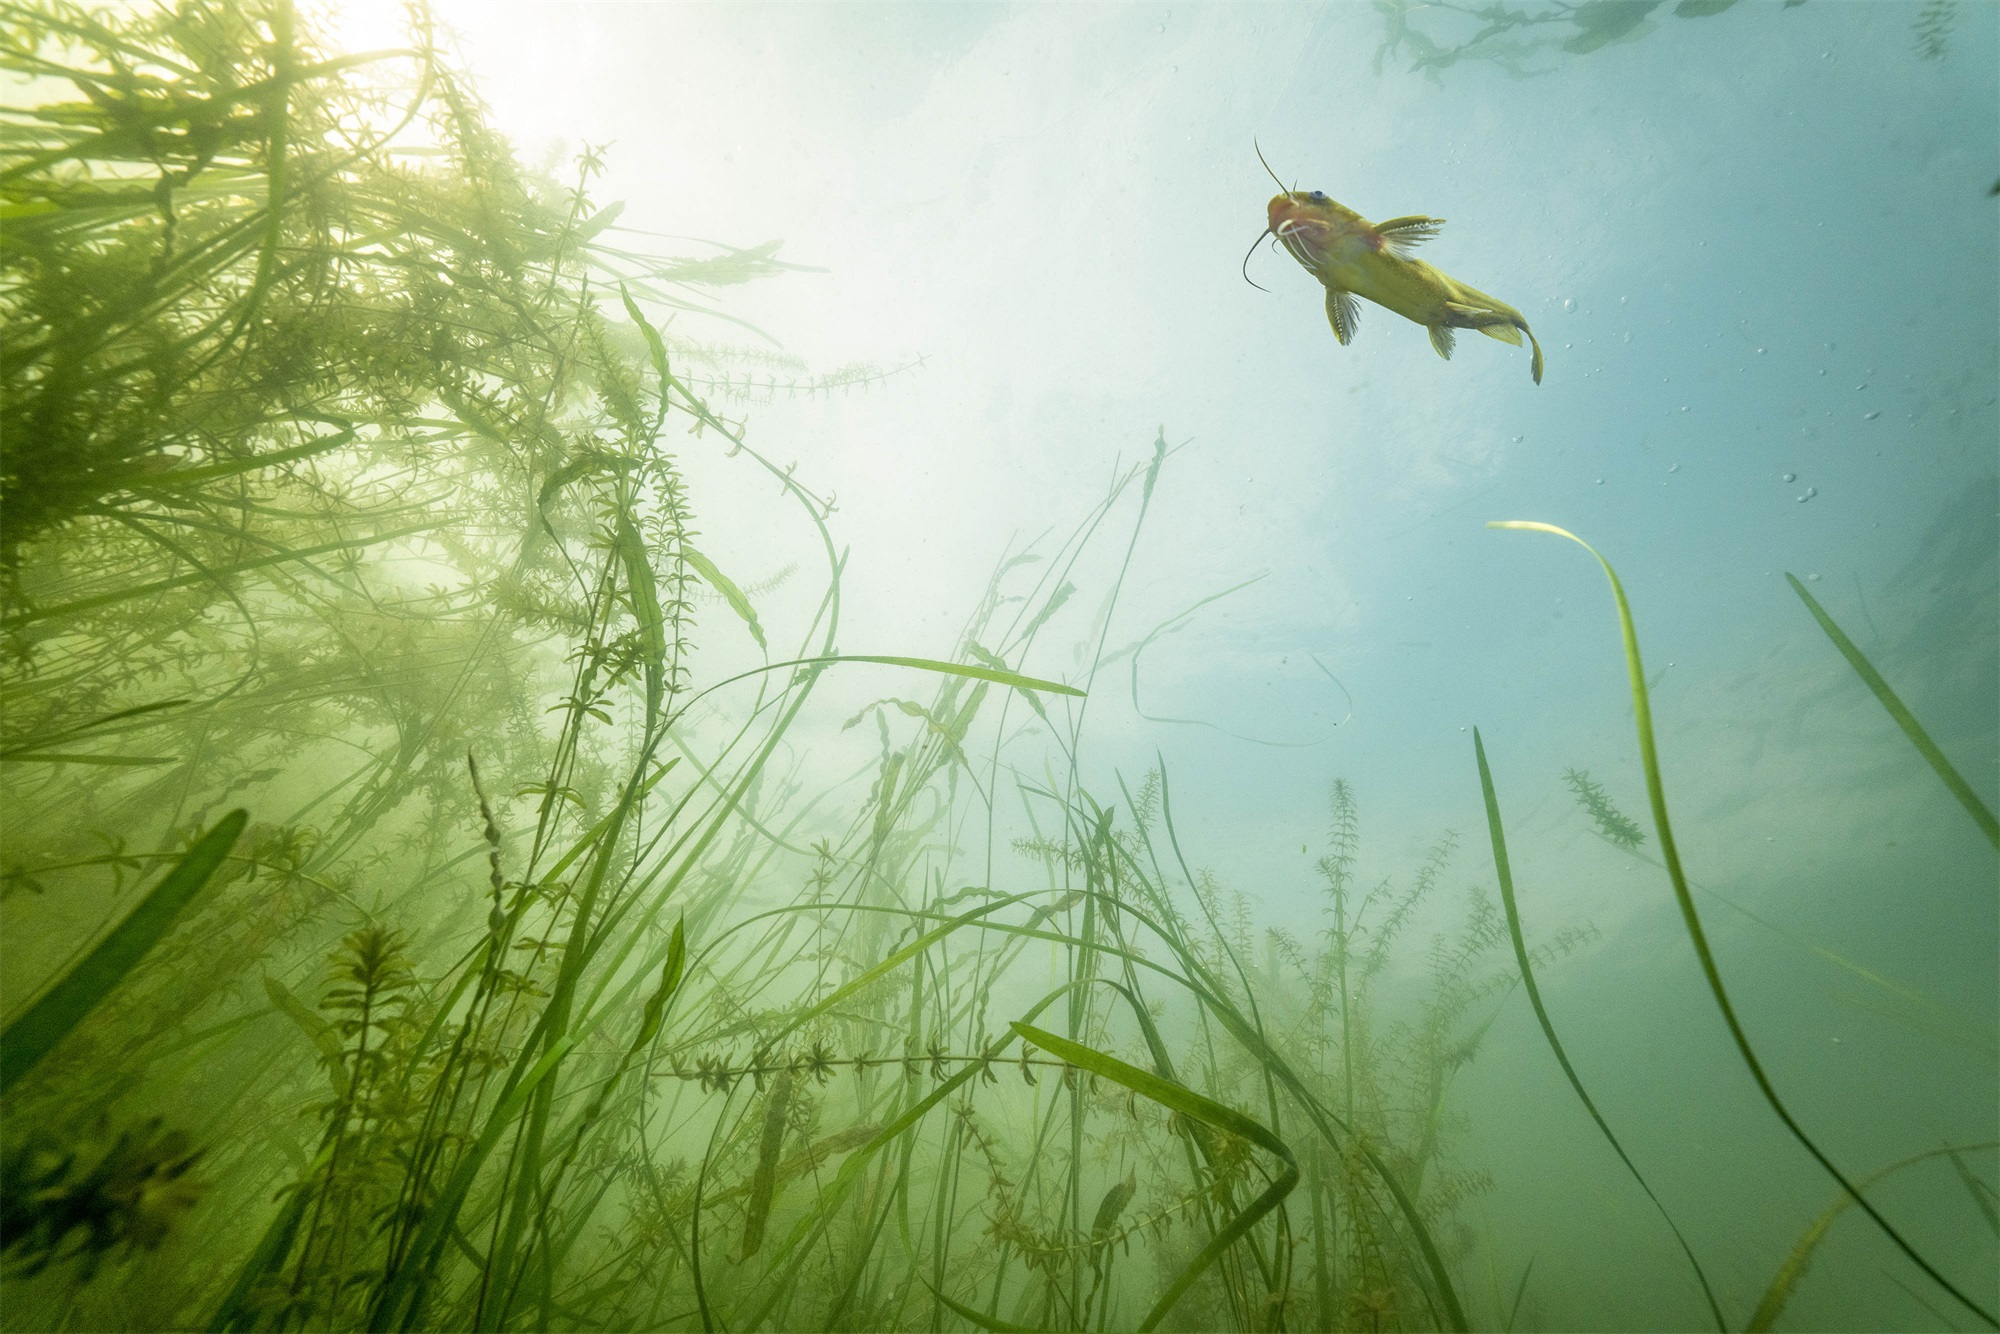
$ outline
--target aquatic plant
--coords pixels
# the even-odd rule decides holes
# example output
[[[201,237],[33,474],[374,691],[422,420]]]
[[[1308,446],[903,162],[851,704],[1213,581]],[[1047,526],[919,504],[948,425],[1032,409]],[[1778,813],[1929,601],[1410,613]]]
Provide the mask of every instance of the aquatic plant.
[[[1696,908],[1673,836],[1652,723],[1650,697],[1629,602],[1615,570],[1602,555],[1576,535],[1558,527],[1534,521],[1492,521],[1491,528],[1541,532],[1567,539],[1584,548],[1598,562],[1610,585],[1619,622],[1643,770],[1663,861],[1688,935],[1710,991],[1738,1053],[1764,1100],[1790,1135],[1899,1251],[1952,1300],[1989,1327],[2000,1329],[2000,1318],[1947,1277],[1890,1222],[1803,1128],[1776,1089],[1754,1049],[1728,993]],[[1880,679],[1835,629],[1808,594],[1804,600],[1872,687]],[[1957,776],[1911,717],[1905,729],[1941,773]],[[1497,814],[1482,757],[1482,781],[1488,795],[1489,817],[1494,826],[1496,859],[1504,859]],[[1876,692],[1900,723],[1909,716],[1884,683]],[[1976,816],[1986,808],[1974,797],[1968,807]],[[1545,1029],[1553,1048],[1556,1044],[1553,1032]],[[1805,595],[1795,578],[1793,588]]]
[[[1712,18],[1735,8],[1738,0],[1679,0],[1668,10],[1664,0],[1558,0],[1513,6],[1501,3],[1479,5],[1410,0],[1375,0],[1384,19],[1385,35],[1374,61],[1378,73],[1390,57],[1409,58],[1411,68],[1437,81],[1442,71],[1468,58],[1496,64],[1517,78],[1550,72],[1562,55],[1586,56],[1614,43],[1639,39],[1655,29],[1655,16],[1682,19]],[[1791,9],[1805,0],[1785,0],[1783,8]]]
[[[1957,17],[1957,0],[1928,0],[1913,21],[1912,28],[1915,49],[1920,58],[1933,61],[1942,59],[1949,53],[1953,28]]]
[[[1599,835],[1615,846],[1628,850],[1635,850],[1645,842],[1645,832],[1612,803],[1602,786],[1585,771],[1572,768],[1565,772],[1563,781],[1592,820]]]
[[[1480,1179],[1447,1163],[1446,1088],[1476,1047],[1463,1025],[1497,980],[1469,972],[1497,935],[1490,910],[1437,963],[1437,1000],[1404,1026],[1369,997],[1401,917],[1251,962],[1247,910],[1182,861],[1162,771],[1122,808],[1098,804],[1081,784],[1082,690],[1022,673],[1079,586],[1085,550],[1136,495],[1129,561],[1168,450],[1163,436],[1055,550],[1011,555],[966,627],[960,660],[837,652],[841,563],[819,498],[703,397],[854,388],[876,373],[749,375],[715,342],[661,332],[658,310],[707,311],[688,292],[781,270],[771,246],[668,259],[609,245],[618,208],[593,202],[594,149],[561,186],[519,168],[417,13],[406,48],[362,57],[329,55],[284,0],[101,14],[53,1],[4,8],[7,65],[77,93],[8,113],[5,458],[6,797],[32,837],[9,839],[12,908],[152,883],[93,950],[49,933],[44,989],[6,1030],[9,1308],[31,1322],[228,1329],[929,1324],[957,1309],[986,1324],[1275,1323],[1306,1289],[1325,1320],[1465,1327],[1438,1230]],[[826,554],[822,603],[784,652],[743,584],[707,556],[668,441],[706,436],[775,481]],[[844,814],[789,774],[785,738],[824,671],[861,665],[933,681],[862,710],[880,744],[871,789]],[[1350,1039],[1283,1053],[1265,1010],[1331,1015],[1330,958],[1366,953],[1338,1003]],[[1020,891],[980,830],[1009,786],[1039,824]],[[710,668],[694,633],[701,608],[724,607],[758,649],[752,666]],[[1000,757],[1024,716],[1062,752],[1066,777],[1029,782]],[[1296,1283],[1287,1202],[1304,1182],[1328,1271]],[[109,1150],[50,1131],[100,1117]]]
[[[1356,789],[1333,786],[1312,928],[1264,929],[1228,858],[1190,844],[1164,760],[1128,783],[1088,752],[1089,691],[1118,659],[1110,629],[1172,451],[1163,430],[1066,532],[1005,556],[943,657],[840,651],[844,560],[823,498],[717,405],[765,395],[853,390],[899,372],[813,371],[688,329],[727,315],[705,293],[786,270],[772,244],[650,255],[592,194],[604,156],[588,148],[560,184],[519,166],[417,10],[406,47],[361,58],[329,53],[285,0],[217,0],[105,13],[48,0],[0,5],[0,55],[44,100],[5,114],[0,452],[4,452],[0,793],[9,806],[6,924],[41,974],[1,1033],[0,1272],[9,1327],[281,1329],[569,1328],[1450,1329],[1516,1323],[1533,1269],[1489,1301],[1465,1283],[1486,1174],[1464,1155],[1458,1083],[1520,984],[1576,1094],[1585,1093],[1535,976],[1594,937],[1586,926],[1534,935],[1522,920],[1486,773],[1499,899],[1461,876],[1448,832],[1408,871],[1366,870]],[[824,558],[744,578],[717,561],[676,454],[709,446],[740,460]],[[824,781],[797,739],[827,672],[869,673],[868,704],[821,721],[865,752],[851,783]],[[1604,835],[1639,856],[1633,825],[1581,770],[1571,785]],[[816,584],[797,612],[766,604],[775,580]],[[1073,646],[1073,682],[1034,668]]]

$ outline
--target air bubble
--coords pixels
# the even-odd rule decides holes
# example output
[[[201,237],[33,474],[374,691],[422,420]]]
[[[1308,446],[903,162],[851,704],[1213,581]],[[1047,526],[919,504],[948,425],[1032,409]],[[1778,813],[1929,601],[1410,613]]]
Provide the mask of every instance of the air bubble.
[[[1510,443],[1519,444],[1523,442],[1524,436],[1520,434],[1515,434],[1510,439]]]
[[[1677,463],[1672,463],[1667,470],[1670,473],[1675,473],[1679,471],[1680,465]]]
[[[1807,502],[1818,494],[1816,488],[1809,486],[1803,494],[1797,497],[1797,502],[1802,504]]]
[[[1787,483],[1796,482],[1796,473],[1787,472],[1783,475],[1782,480]]]
[[[1863,419],[1870,421],[1877,419],[1882,415],[1880,411],[1870,411],[1863,414]]]
[[[1767,349],[1763,347],[1759,347],[1755,349],[1757,355],[1761,356],[1766,355]]]
[[[1690,411],[1690,405],[1680,405],[1679,411],[1683,413]]]
[[[1574,299],[1566,297],[1562,302],[1562,306],[1565,312],[1574,312],[1576,308],[1576,303]]]
[[[1606,482],[1606,478],[1602,477],[1596,478],[1596,485],[1603,486]]]
[[[1821,575],[1817,573],[1809,573],[1807,577],[1809,582],[1817,582],[1821,580]]]

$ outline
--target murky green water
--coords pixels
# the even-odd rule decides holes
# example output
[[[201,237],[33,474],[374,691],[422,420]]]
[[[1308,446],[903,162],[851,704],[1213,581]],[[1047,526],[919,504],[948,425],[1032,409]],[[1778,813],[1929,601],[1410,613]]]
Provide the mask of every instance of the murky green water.
[[[552,5],[443,0],[414,26],[396,6],[217,2],[149,10],[5,9],[0,543],[4,541],[4,1313],[9,1329],[1970,1329],[2000,1315],[2000,915],[1992,807],[2000,796],[2000,10],[1976,0],[1199,6]],[[1616,566],[1642,654],[1643,720],[1604,571],[1576,544],[1487,520],[1559,525]]]

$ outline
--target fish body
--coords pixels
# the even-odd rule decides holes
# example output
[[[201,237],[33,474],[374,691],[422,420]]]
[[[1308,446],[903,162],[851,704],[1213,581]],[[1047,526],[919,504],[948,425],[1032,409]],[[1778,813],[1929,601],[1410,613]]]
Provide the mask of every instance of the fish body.
[[[1326,287],[1328,319],[1343,346],[1352,340],[1358,324],[1356,297],[1367,299],[1427,328],[1433,347],[1443,359],[1451,357],[1457,328],[1471,329],[1518,347],[1525,333],[1534,352],[1530,370],[1536,383],[1541,381],[1544,362],[1539,343],[1518,310],[1409,255],[1410,248],[1436,235],[1444,221],[1414,214],[1375,224],[1320,192],[1289,191],[1273,197],[1268,206],[1269,229],[1301,265]]]

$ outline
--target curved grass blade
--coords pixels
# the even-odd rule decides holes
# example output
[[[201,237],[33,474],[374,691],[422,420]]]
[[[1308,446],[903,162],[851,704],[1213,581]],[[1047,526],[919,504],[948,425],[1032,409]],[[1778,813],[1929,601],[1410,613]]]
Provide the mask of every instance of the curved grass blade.
[[[189,698],[181,697],[154,702],[116,711],[99,717],[0,745],[0,761],[20,756],[24,752],[70,740],[113,723],[181,706],[192,702]]]
[[[746,626],[760,649],[767,648],[766,636],[755,609],[739,586],[717,567],[712,560],[691,546],[683,543],[681,547],[682,556],[725,600]]]
[[[1218,1231],[1198,1255],[1183,1269],[1138,1327],[1142,1334],[1156,1328],[1200,1274],[1287,1196],[1300,1178],[1293,1152],[1268,1128],[1237,1111],[1109,1055],[1018,1021],[1010,1025],[1019,1036],[1077,1067],[1117,1083],[1192,1120],[1248,1140],[1278,1157],[1285,1166],[1270,1186]]]
[[[1202,962],[1177,943],[1174,951],[1192,979],[1201,979],[1198,995],[1215,1019],[1267,1070],[1290,1091],[1327,1145],[1339,1153],[1357,1152],[1386,1189],[1417,1243],[1432,1289],[1425,1297],[1443,1306],[1440,1323],[1453,1331],[1468,1331],[1469,1324],[1437,1243],[1410,1193],[1390,1164],[1367,1139],[1319,1100],[1290,1065],[1265,1039],[1261,1031],[1222,999],[1223,992]],[[1191,884],[1194,878],[1181,851],[1171,814],[1169,789],[1162,767],[1161,814],[1175,859]],[[1157,924],[1148,922],[1148,927],[1169,940],[1175,939]],[[1124,911],[1145,920],[1128,907]]]
[[[23,763],[72,764],[105,767],[148,767],[179,762],[176,756],[118,756],[64,753],[15,753],[0,758],[0,763],[8,764]]]
[[[1991,1328],[2000,1329],[2000,1319],[1959,1289],[1916,1250],[1858,1190],[1793,1118],[1758,1060],[1730,1000],[1694,904],[1671,827],[1651,717],[1649,695],[1634,623],[1622,584],[1610,563],[1584,540],[1560,527],[1533,521],[1489,521],[1489,528],[1541,532],[1565,538],[1583,547],[1600,564],[1610,584],[1620,623],[1642,762],[1661,851],[1683,920],[1711,991],[1738,1051],[1764,1098],[1789,1132],[1870,1218],[1897,1248],[1952,1298]]]
[[[441,1253],[477,1176],[507,1130],[515,1124],[542,1083],[574,1045],[573,1037],[556,1039],[489,1116],[481,1134],[457,1164],[449,1180],[425,1212],[422,1223],[406,1253],[408,1257],[376,1295],[370,1321],[371,1329],[409,1328],[418,1311],[422,1291],[434,1274],[437,1255]]]
[[[1084,698],[1087,694],[1083,689],[1003,670],[923,658],[877,655],[836,655],[826,661],[839,662],[859,662],[898,666],[992,682],[1021,690],[1042,691]]]
[[[1084,689],[994,668],[905,656],[829,654],[766,664],[719,680],[689,698],[683,710],[708,694],[755,676],[796,667],[820,667],[845,663],[868,663],[903,667],[991,682],[1027,692],[1032,702],[1034,692],[1041,691],[1083,698],[1088,696]]]
[[[646,341],[659,386],[659,407],[653,430],[658,431],[669,409],[670,389],[675,382],[669,370],[667,351],[658,329],[647,319],[634,300],[625,284],[621,281],[619,288],[626,313],[639,327]],[[614,205],[612,210],[606,210],[613,216],[622,205]]]
[[[1989,1230],[2000,1240],[2000,1208],[1996,1208],[1996,1196],[1993,1188],[1972,1173],[1966,1166],[1958,1151],[1953,1151],[1950,1156],[1954,1168],[1986,1223]]]
[[[659,599],[657,583],[641,537],[628,514],[621,512],[617,520],[616,546],[626,572],[632,608],[640,628],[647,707],[647,732],[649,737],[656,726],[664,700],[666,646],[665,615]]]
[[[0,617],[0,627],[13,628],[55,618],[62,618],[206,582],[218,582],[233,575],[340,551],[355,550],[438,529],[441,525],[436,519],[364,537],[331,541],[300,549],[287,549],[198,572],[134,586],[128,586],[49,607],[22,610]]]
[[[1534,977],[1519,918],[1497,795],[1480,734],[1476,726],[1472,733],[1496,870],[1511,940],[1527,995],[1543,1034],[1576,1095],[1595,1124],[1667,1224],[1694,1271],[1718,1331],[1727,1331],[1728,1326],[1713,1290],[1688,1241],[1594,1104],[1557,1036]]]
[[[248,813],[238,808],[222,818],[139,903],[112,932],[0,1033],[0,1091],[10,1088],[116,987],[133,966],[167,933],[179,913],[213,875],[247,825]]]
[[[1995,847],[2000,849],[2000,821],[1959,773],[1882,676],[1797,578],[1788,572],[1785,577],[1826,634],[1917,749]]]
[[[1772,1328],[1809,1266],[1814,1253],[1839,1215],[1854,1201],[1844,1192],[1836,1196],[1802,1233],[1763,1295],[1745,1328],[1745,1334],[1759,1334]],[[1993,1143],[1943,1147],[1912,1155],[1861,1179],[1858,1184],[1865,1188],[1905,1168],[1936,1157],[1950,1156],[1956,1161],[1957,1154],[1969,1150],[1981,1150],[1995,1147]]]
[[[975,1326],[999,1334],[1044,1334],[1035,1327],[1006,1322],[984,1314],[955,1301],[919,1276],[936,1299],[954,1313]]]

